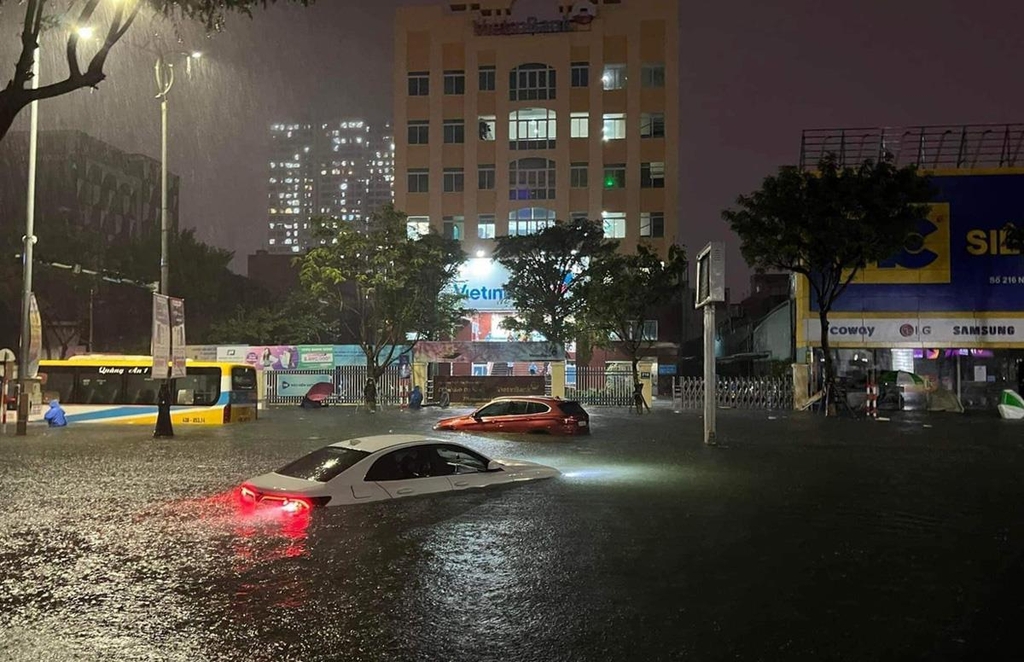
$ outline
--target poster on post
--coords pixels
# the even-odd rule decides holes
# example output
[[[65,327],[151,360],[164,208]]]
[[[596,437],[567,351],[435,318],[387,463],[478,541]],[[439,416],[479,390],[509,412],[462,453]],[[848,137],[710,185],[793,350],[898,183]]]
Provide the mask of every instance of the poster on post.
[[[186,349],[185,326],[185,312],[183,299],[170,297],[169,302],[171,341],[171,378],[184,378],[186,374]]]
[[[29,351],[27,367],[27,377],[34,380],[38,375],[38,370],[42,352],[42,326],[40,313],[37,301],[34,292],[30,297],[30,309],[29,314],[30,318],[29,341]]]
[[[153,311],[151,345],[151,352],[153,360],[151,375],[153,379],[162,380],[167,378],[171,359],[171,330],[168,297],[164,295],[153,293]]]

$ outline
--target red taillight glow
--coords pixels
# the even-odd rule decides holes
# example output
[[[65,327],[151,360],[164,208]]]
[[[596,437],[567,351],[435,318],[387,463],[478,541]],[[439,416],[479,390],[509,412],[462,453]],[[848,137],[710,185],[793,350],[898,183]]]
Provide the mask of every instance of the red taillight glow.
[[[311,506],[309,502],[301,499],[286,499],[282,506],[282,510],[287,513],[295,515],[309,511]]]
[[[252,489],[245,485],[240,487],[240,496],[243,501],[247,501],[255,504],[256,498],[256,493]]]

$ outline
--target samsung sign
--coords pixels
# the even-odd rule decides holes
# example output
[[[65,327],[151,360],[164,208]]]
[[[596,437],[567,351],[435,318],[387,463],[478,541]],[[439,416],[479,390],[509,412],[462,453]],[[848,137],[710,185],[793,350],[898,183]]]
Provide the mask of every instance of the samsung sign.
[[[506,296],[504,288],[510,274],[505,268],[491,258],[470,258],[461,267],[456,281],[453,285],[454,292],[462,298],[461,304],[464,308],[485,312],[505,312],[514,310],[512,303]]]

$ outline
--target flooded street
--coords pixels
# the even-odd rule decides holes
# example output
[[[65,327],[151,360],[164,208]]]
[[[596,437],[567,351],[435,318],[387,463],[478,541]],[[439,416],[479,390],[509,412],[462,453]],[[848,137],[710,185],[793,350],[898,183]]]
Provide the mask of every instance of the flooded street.
[[[729,412],[720,414],[721,448],[703,447],[699,417],[661,409],[646,417],[592,408],[593,436],[568,439],[435,433],[490,455],[538,461],[561,469],[561,478],[522,485],[320,510],[307,519],[274,520],[240,514],[232,492],[244,479],[274,469],[326,443],[366,434],[428,431],[439,412],[387,411],[372,415],[341,408],[269,410],[257,424],[218,428],[178,428],[173,440],[152,440],[148,429],[122,427],[32,428],[29,438],[0,437],[0,658],[14,660],[324,660],[929,659],[998,658],[995,651],[1020,643],[1014,622],[1021,615],[1024,537],[1021,428],[992,419],[953,417],[881,423]]]

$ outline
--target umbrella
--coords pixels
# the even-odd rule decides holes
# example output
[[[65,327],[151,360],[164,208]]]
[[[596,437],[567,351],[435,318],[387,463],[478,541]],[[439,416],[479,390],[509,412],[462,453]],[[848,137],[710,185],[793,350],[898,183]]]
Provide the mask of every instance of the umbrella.
[[[333,383],[327,382],[319,382],[310,387],[305,397],[309,401],[323,404],[333,393],[334,389]]]

